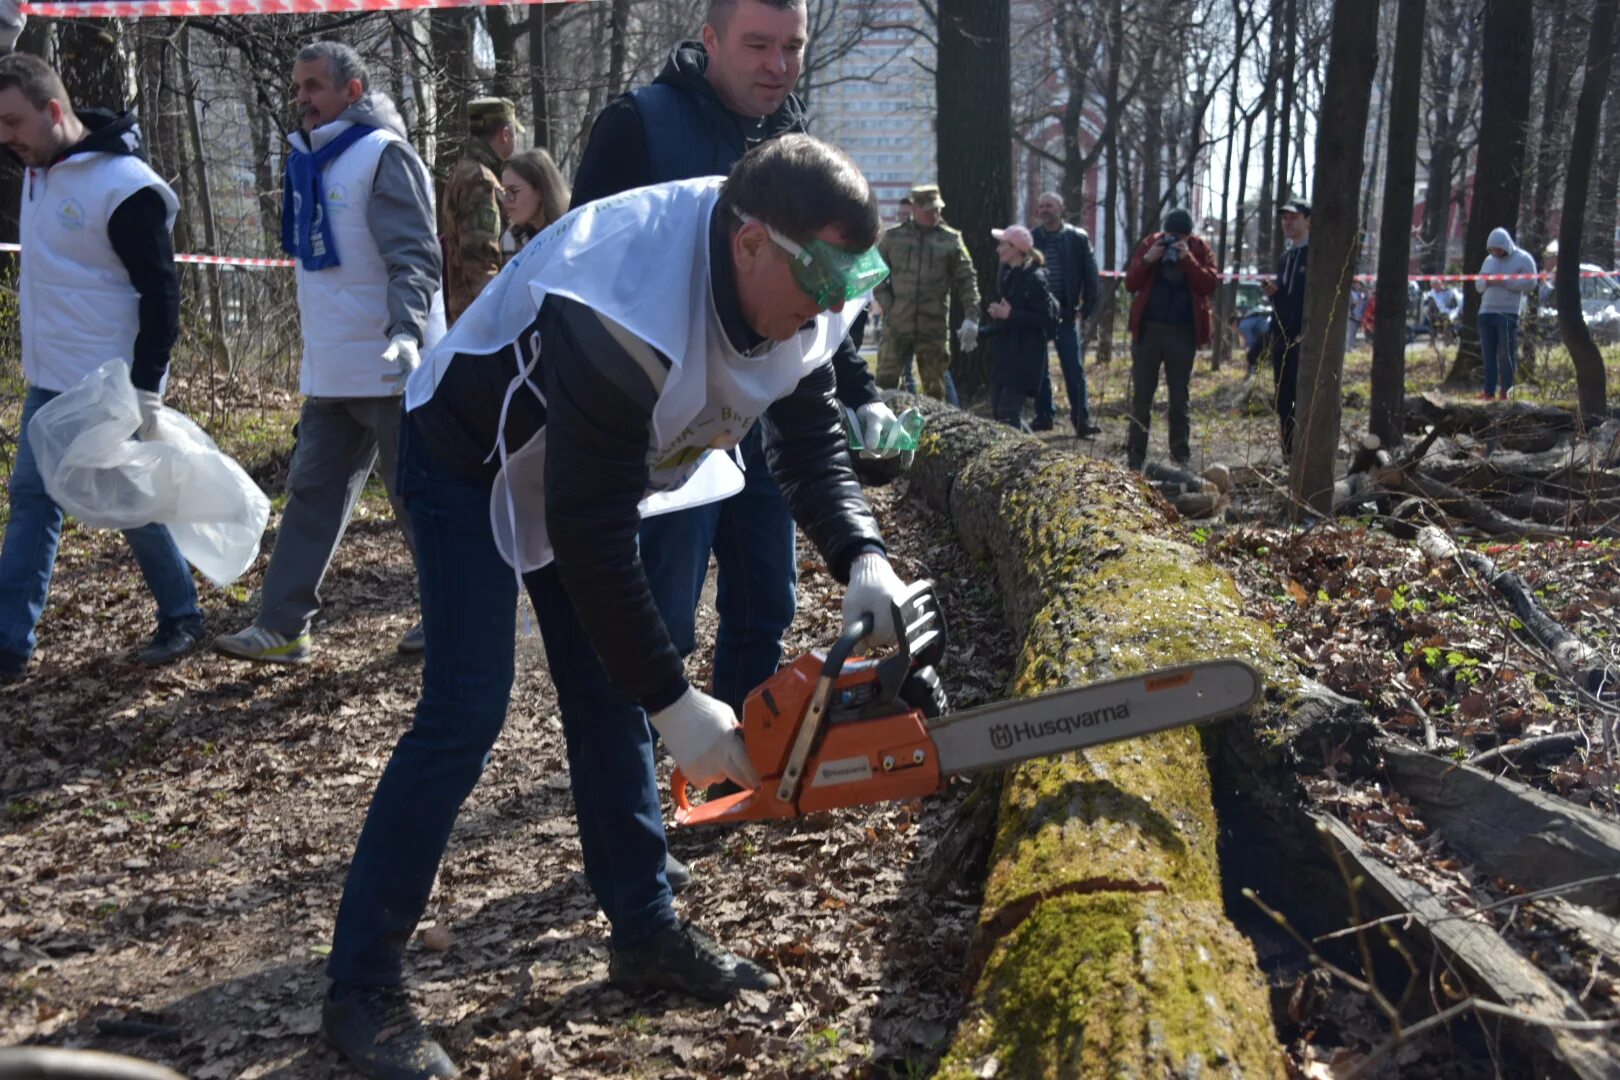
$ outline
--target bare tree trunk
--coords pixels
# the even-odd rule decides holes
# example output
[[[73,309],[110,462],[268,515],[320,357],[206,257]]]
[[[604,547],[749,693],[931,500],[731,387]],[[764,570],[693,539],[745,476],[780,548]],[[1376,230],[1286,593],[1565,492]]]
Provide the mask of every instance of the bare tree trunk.
[[[187,131],[189,135],[191,156],[196,178],[197,203],[203,227],[206,254],[220,254],[213,196],[203,149],[205,145],[197,112],[196,85],[192,72],[189,29],[182,26],[177,44],[179,70],[185,93]],[[213,406],[217,363],[222,365],[227,374],[233,370],[224,324],[224,305],[218,266],[209,265],[202,268],[207,286],[210,328],[212,339],[209,352],[208,386],[209,418],[214,419]]]
[[[551,148],[555,136],[549,102],[550,78],[550,4],[531,5],[528,20],[528,31],[534,141],[536,147]]]
[[[1491,76],[1483,80],[1475,183],[1464,248],[1464,271],[1476,272],[1483,261],[1489,230],[1500,226],[1517,233],[1530,109],[1535,24],[1532,0],[1494,0],[1486,7],[1482,38],[1481,68]],[[1479,292],[1471,288],[1464,290],[1464,309],[1458,328],[1458,351],[1446,381],[1458,385],[1473,385],[1480,376],[1482,364],[1477,327]]]
[[[628,30],[629,8],[629,0],[612,0],[610,11],[608,93],[616,95],[624,89],[626,57],[626,37]]]
[[[514,17],[513,9],[500,5],[491,5],[484,8],[486,27],[490,37],[495,64],[492,86],[492,93],[516,102],[522,98],[521,90],[525,79],[525,73],[521,68],[517,53],[517,42],[527,25],[527,19],[520,21]]]
[[[1588,247],[1584,249],[1586,259],[1610,270],[1616,267],[1615,236],[1620,208],[1616,206],[1620,198],[1620,65],[1615,65],[1612,71],[1606,109],[1601,151],[1598,162],[1595,195],[1596,201],[1589,214]]]
[[[1224,272],[1228,265],[1230,197],[1230,182],[1238,129],[1238,99],[1241,82],[1241,55],[1234,58],[1228,111],[1225,128],[1228,140],[1225,152],[1217,249],[1217,267]],[[1216,328],[1211,364],[1213,370],[1219,370],[1222,364],[1230,355],[1232,340],[1229,324],[1235,298],[1236,282],[1225,282],[1217,295]],[[1234,48],[1242,49],[1246,22],[1241,0],[1232,0],[1234,23]]]
[[[1281,74],[1282,99],[1278,109],[1279,119],[1275,205],[1280,205],[1293,195],[1289,178],[1289,153],[1292,117],[1298,72],[1296,45],[1298,29],[1298,0],[1283,0],[1283,31],[1284,53]],[[1270,258],[1274,265],[1282,254],[1283,238],[1279,230],[1274,235]]]
[[[1564,131],[1572,74],[1564,65],[1571,0],[1549,0],[1550,27],[1540,121],[1537,127],[1538,145],[1534,157],[1530,204],[1522,233],[1517,239],[1520,245],[1540,260],[1549,237],[1548,225],[1550,204],[1564,155]]]
[[[1376,310],[1386,312],[1405,310],[1416,171],[1426,0],[1399,0],[1388,107],[1390,115],[1376,289]],[[1402,437],[1405,382],[1405,321],[1387,318],[1375,321],[1370,393],[1370,429],[1387,448],[1398,445]]]
[[[1335,462],[1341,418],[1341,387],[1349,290],[1360,234],[1357,206],[1364,160],[1366,125],[1376,61],[1379,5],[1359,0],[1335,0],[1329,56],[1315,148],[1316,178],[1313,196],[1313,229],[1299,370],[1298,405],[1300,413],[1289,480],[1295,517],[1307,511],[1327,517],[1332,512]]]
[[[1565,180],[1559,236],[1560,272],[1555,281],[1560,335],[1573,360],[1576,372],[1580,424],[1606,414],[1606,374],[1601,352],[1593,340],[1581,307],[1579,268],[1587,202],[1600,117],[1614,59],[1616,15],[1620,0],[1594,0],[1585,64],[1585,77],[1577,104]]]
[[[1277,103],[1274,95],[1281,76],[1280,35],[1276,32],[1280,0],[1272,0],[1270,15],[1271,32],[1268,53],[1268,61],[1265,93],[1267,98],[1262,146],[1262,171],[1259,206],[1257,213],[1257,237],[1256,260],[1268,269],[1276,264],[1275,243],[1276,217],[1273,201],[1273,191],[1276,178],[1276,147]]]
[[[120,23],[114,19],[71,18],[56,23],[57,64],[71,100],[80,106],[94,106],[120,111],[126,106],[130,87],[128,61],[122,45]]]
[[[995,282],[997,261],[990,229],[1012,219],[1012,158],[1010,8],[1008,0],[940,0],[938,7],[939,46],[936,73],[937,115],[956,119],[938,126],[938,161],[940,186],[954,226],[961,230],[981,283]],[[988,349],[958,355],[954,364],[957,386],[964,399],[987,385]],[[979,312],[958,312],[952,323],[961,317],[980,318]]]
[[[442,192],[443,178],[453,166],[465,134],[465,105],[472,95],[473,70],[472,57],[472,26],[477,12],[466,8],[435,9],[429,11],[430,41],[434,63],[438,70],[438,78],[435,85],[434,156],[433,164],[439,179],[438,189]]]

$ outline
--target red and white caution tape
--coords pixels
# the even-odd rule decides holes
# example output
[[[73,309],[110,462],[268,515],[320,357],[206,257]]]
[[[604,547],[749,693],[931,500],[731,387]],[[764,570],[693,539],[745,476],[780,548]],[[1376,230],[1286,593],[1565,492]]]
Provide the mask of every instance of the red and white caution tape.
[[[1556,276],[1548,273],[1531,274],[1417,274],[1408,276],[1408,280],[1422,282],[1467,282],[1480,281],[1493,282],[1523,280],[1551,280]],[[1276,274],[1245,273],[1221,275],[1222,281],[1239,282],[1259,282],[1275,280]],[[1378,278],[1375,274],[1354,275],[1354,281],[1364,283],[1375,283]],[[1114,278],[1125,278],[1125,271],[1101,270],[1098,276]],[[1580,277],[1601,277],[1610,275],[1607,271],[1580,271]]]
[[[498,3],[574,3],[583,0],[45,0],[22,5],[23,14],[41,17],[68,18],[110,17],[129,18],[169,16],[207,16],[330,13],[482,6]]]
[[[245,257],[232,257],[185,253],[176,253],[175,260],[182,263],[259,268],[289,268],[295,266],[295,262],[289,259]],[[9,252],[21,252],[21,245],[14,243],[0,243],[0,251]]]

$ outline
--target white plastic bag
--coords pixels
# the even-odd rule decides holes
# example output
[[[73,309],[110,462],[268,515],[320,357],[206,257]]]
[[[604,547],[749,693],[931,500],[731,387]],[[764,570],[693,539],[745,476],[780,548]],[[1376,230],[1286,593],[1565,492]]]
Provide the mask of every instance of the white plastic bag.
[[[27,436],[48,493],[65,512],[96,528],[129,529],[156,522],[167,526],[183,556],[208,579],[222,588],[238,578],[255,560],[269,513],[269,499],[233,459],[222,453],[204,431],[182,414],[165,406],[158,417],[156,440],[138,442],[134,437],[142,422],[127,363],[112,359],[75,386],[41,407],[30,421]]]

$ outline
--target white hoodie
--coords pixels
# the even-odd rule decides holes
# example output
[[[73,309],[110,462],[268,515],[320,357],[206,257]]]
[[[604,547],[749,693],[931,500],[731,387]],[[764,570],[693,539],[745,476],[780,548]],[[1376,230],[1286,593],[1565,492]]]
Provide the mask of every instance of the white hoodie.
[[[1534,292],[1538,283],[1533,277],[1503,282],[1475,281],[1475,289],[1482,294],[1480,314],[1503,314],[1516,316],[1520,314],[1523,297]],[[1502,258],[1488,253],[1479,271],[1483,274],[1536,274],[1538,269],[1534,259],[1529,252],[1517,247],[1509,231],[1504,228],[1496,228],[1489,235],[1487,246],[1504,248],[1508,254]]]

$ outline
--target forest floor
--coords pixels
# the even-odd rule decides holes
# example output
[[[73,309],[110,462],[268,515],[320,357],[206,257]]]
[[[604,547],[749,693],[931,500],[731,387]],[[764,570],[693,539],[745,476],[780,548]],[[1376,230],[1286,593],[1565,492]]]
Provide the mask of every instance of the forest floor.
[[[384,501],[369,491],[329,577],[315,661],[302,669],[261,669],[205,653],[152,673],[128,658],[150,632],[149,601],[118,537],[69,524],[31,679],[0,691],[0,1044],[35,1042],[116,1050],[170,1063],[192,1077],[348,1075],[317,1037],[323,965],[345,869],[374,783],[414,704],[420,668],[391,649],[415,617],[411,577]],[[537,639],[524,637],[508,726],[460,822],[406,969],[429,1020],[471,1076],[927,1075],[950,1040],[963,998],[958,972],[977,917],[977,882],[931,880],[932,852],[969,783],[933,800],[716,832],[672,831],[672,850],[692,865],[696,881],[677,906],[732,947],[781,971],[786,987],[714,1010],[677,997],[630,998],[606,986],[606,927],[583,880],[554,697]],[[1427,566],[1408,544],[1354,522],[1302,531],[1262,519],[1224,526],[1184,521],[1177,528],[1233,573],[1253,615],[1272,625],[1305,672],[1370,707],[1387,729],[1411,734],[1417,719],[1393,685],[1397,675],[1436,723],[1446,752],[1467,755],[1505,738],[1600,721],[1520,643],[1497,601],[1453,568]],[[1000,696],[1016,655],[992,583],[901,483],[874,496],[902,576],[934,578],[952,625],[942,676],[955,706]],[[1612,657],[1620,584],[1609,540],[1498,548],[1493,557],[1526,576],[1565,624]],[[1318,794],[1409,871],[1467,903],[1489,903],[1505,891],[1438,847],[1409,807],[1349,782]],[[1280,1028],[1297,1074],[1317,1077],[1352,1064],[1389,1033],[1366,998],[1343,987]],[[1263,410],[1218,408],[1244,373],[1199,367],[1194,386],[1194,467],[1216,462],[1276,469],[1275,420]],[[1620,1015],[1620,975],[1554,938],[1516,907],[1497,920],[1597,1017]],[[269,490],[279,489],[291,399],[269,394],[249,408],[218,409],[217,433]],[[1609,816],[1620,802],[1616,762],[1591,751],[1557,760],[1525,779]],[[1124,461],[1125,361],[1089,368],[1102,438],[1045,437],[1056,446]],[[806,554],[789,656],[828,642],[836,632],[840,587]],[[1490,1047],[1457,1046],[1439,1031],[1386,1064],[1404,1076],[1491,1076]],[[203,595],[214,631],[235,630],[250,619],[263,562],[236,586]],[[1365,353],[1354,354],[1346,378],[1346,430],[1365,423]],[[1281,1002],[1308,980],[1299,953],[1272,966]],[[1568,397],[1551,364],[1539,395]],[[1163,407],[1153,422],[1154,453],[1164,453]],[[1427,361],[1421,346],[1410,353],[1416,389]],[[712,640],[713,607],[704,604],[699,638]],[[15,431],[15,413],[0,412],[0,431]]]

